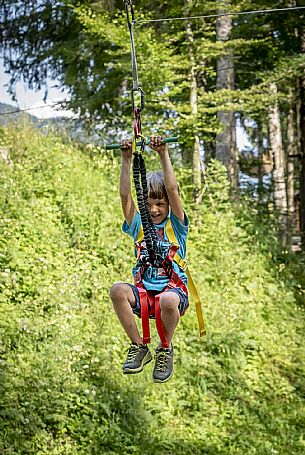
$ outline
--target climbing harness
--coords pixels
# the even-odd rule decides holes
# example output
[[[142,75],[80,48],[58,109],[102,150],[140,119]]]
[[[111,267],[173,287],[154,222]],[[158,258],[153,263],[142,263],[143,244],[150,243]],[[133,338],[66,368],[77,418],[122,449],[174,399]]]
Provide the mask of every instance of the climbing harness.
[[[138,289],[140,301],[143,338],[143,344],[150,343],[150,337],[149,318],[155,318],[157,331],[160,338],[162,347],[168,348],[169,344],[165,333],[161,315],[161,310],[160,301],[161,297],[165,292],[178,287],[188,296],[188,291],[186,286],[182,280],[174,270],[172,266],[172,262],[176,253],[179,248],[177,245],[171,245],[167,257],[163,260],[161,264],[169,278],[169,282],[165,289],[161,292],[156,294],[156,292],[146,290],[142,282],[142,276],[147,266],[141,266],[135,277],[135,285]],[[138,264],[141,264],[141,255],[138,259]]]
[[[206,335],[206,331],[202,308],[201,300],[195,284],[188,266],[188,263],[186,259],[181,258],[177,251],[179,247],[176,236],[174,232],[170,218],[168,218],[165,225],[165,232],[171,245],[169,254],[171,262],[176,262],[181,269],[186,273],[188,280],[188,289],[190,294],[194,301],[197,315],[200,336]],[[178,285],[185,293],[186,287],[181,279],[178,277],[180,281],[179,284],[174,285],[178,282],[175,275],[177,275],[172,268],[171,272],[167,269],[170,280],[168,286],[163,292]],[[135,246],[138,252],[140,243],[144,238],[144,233],[141,226]],[[149,328],[147,331],[147,322],[143,322],[142,318],[142,325],[143,333],[149,333]],[[185,294],[188,294],[187,289]],[[156,324],[157,322],[157,315],[156,317]],[[139,251],[138,256],[139,258]]]
[[[145,103],[144,99],[145,95],[139,84],[137,63],[133,31],[135,20],[133,4],[132,0],[124,0],[131,44],[132,66],[133,85],[131,95],[132,107],[135,119],[134,122],[132,143],[133,165],[133,178],[135,187],[137,202],[142,224],[141,229],[141,239],[136,242],[136,247],[139,269],[135,277],[135,284],[139,293],[143,334],[143,343],[148,344],[150,340],[149,318],[155,318],[157,330],[160,338],[162,347],[168,348],[169,344],[165,332],[161,316],[160,300],[163,293],[171,289],[178,287],[188,296],[188,289],[184,283],[173,268],[173,261],[177,262],[183,270],[187,270],[186,261],[182,260],[177,254],[179,246],[172,228],[172,233],[168,234],[168,238],[171,244],[169,251],[165,259],[160,256],[157,251],[158,242],[155,229],[148,205],[148,192],[145,163],[143,155],[147,142],[142,132],[141,113],[144,109]],[[169,279],[167,287],[160,293],[152,292],[145,289],[142,281],[142,277],[148,266],[163,268]],[[201,336],[205,334],[205,330],[200,301],[196,288],[198,306],[196,302],[197,315],[199,322]],[[144,240],[148,256],[142,254],[141,245],[141,240]],[[140,96],[140,105],[136,106],[135,96],[137,92]],[[117,148],[116,144],[110,148]],[[194,283],[190,277],[190,283]],[[139,150],[136,148],[139,144]]]

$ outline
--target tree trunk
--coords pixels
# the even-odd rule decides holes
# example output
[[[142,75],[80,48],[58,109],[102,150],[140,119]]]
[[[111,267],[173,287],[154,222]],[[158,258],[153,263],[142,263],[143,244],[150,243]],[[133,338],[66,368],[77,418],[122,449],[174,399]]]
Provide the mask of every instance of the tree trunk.
[[[301,148],[301,96],[302,78],[298,78],[296,84],[296,145],[297,153],[300,154]]]
[[[299,78],[299,82],[298,86],[299,90],[298,95],[298,99],[299,103],[298,108],[298,131],[300,162],[299,186],[300,216],[301,242],[301,247],[302,251],[305,251],[305,72],[304,70],[302,77]],[[298,29],[298,33],[297,34],[300,40],[300,47],[301,52],[305,53],[305,32],[303,27],[302,29]]]
[[[236,142],[236,124],[234,112],[225,110],[227,111],[220,111],[217,113],[217,117],[222,129],[223,130],[216,135],[216,158],[224,164],[227,169],[233,192],[238,190],[238,176],[239,172],[238,165],[238,154]],[[233,54],[232,50],[227,50],[226,53],[218,57],[217,64],[217,77],[216,86],[217,90],[226,89],[234,90],[234,77]],[[216,40],[224,42],[229,40],[232,27],[232,18],[229,16],[220,16],[216,22]],[[230,3],[229,0],[227,0],[221,4],[229,7]],[[219,10],[219,13],[223,13],[223,10]]]
[[[301,128],[301,105],[302,107],[301,99],[301,95],[302,77],[298,77],[296,84],[296,104],[295,108],[296,112],[296,153],[298,158],[297,165],[297,171],[299,183],[300,181],[300,168],[301,146],[301,139],[302,135]],[[301,224],[300,217],[301,219],[300,208],[300,193],[299,188],[295,195],[295,225],[297,233],[300,234],[301,230]]]
[[[258,161],[258,195],[259,203],[262,204],[263,202],[264,191],[263,174],[263,168],[264,152],[263,135],[263,131],[262,122],[258,120],[257,125],[257,139]]]
[[[305,75],[301,79],[301,91],[300,89],[301,94],[300,117],[300,133],[301,135],[300,140],[300,180],[299,184],[300,190],[300,217],[301,237],[302,251],[305,251]]]
[[[193,192],[193,200],[196,206],[198,206],[200,202],[201,186],[202,185],[201,178],[201,168],[200,147],[200,143],[198,131],[198,108],[197,85],[195,66],[194,45],[194,37],[190,22],[186,22],[186,33],[188,45],[188,53],[190,65],[189,75],[190,77],[190,97],[191,117],[191,121],[193,132],[193,145],[192,158],[193,180],[194,189]],[[193,0],[185,0],[185,9],[187,13],[191,10]]]
[[[279,230],[279,234],[282,246],[285,247],[287,243],[287,198],[285,180],[285,158],[282,140],[282,136],[280,120],[280,112],[278,103],[276,100],[273,105],[269,109],[269,134],[270,146],[273,154],[274,160],[273,180],[274,184],[274,199],[275,209],[277,213]],[[274,83],[270,83],[270,92],[275,95],[277,95],[277,85]]]
[[[294,165],[295,145],[296,142],[295,137],[294,107],[293,94],[291,87],[289,90],[288,102],[289,100],[289,109],[287,117],[287,205],[288,211],[287,228],[287,245],[291,250],[292,244],[292,240],[294,229],[294,213],[295,209],[294,200]]]

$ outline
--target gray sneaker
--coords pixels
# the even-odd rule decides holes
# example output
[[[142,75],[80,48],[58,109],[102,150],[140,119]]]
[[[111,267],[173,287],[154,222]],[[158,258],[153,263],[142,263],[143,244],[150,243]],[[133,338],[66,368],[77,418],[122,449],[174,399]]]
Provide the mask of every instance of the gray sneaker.
[[[123,366],[123,374],[133,374],[138,373],[142,371],[145,364],[149,363],[152,359],[151,353],[147,345],[142,345],[134,343],[131,343],[128,352],[126,360]]]
[[[155,366],[153,372],[153,382],[166,382],[172,377],[173,373],[173,362],[174,350],[172,345],[171,348],[165,348],[159,347],[161,348],[156,349],[155,362]]]

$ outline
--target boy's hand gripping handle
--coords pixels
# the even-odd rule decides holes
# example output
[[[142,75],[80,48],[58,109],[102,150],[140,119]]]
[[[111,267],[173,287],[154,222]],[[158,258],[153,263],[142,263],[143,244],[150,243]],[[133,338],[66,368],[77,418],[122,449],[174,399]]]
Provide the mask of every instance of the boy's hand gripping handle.
[[[165,138],[162,144],[173,143],[179,142],[178,141],[178,137],[168,137],[170,138]],[[114,144],[110,144],[106,146],[106,150],[111,150],[120,149],[122,145],[115,143]],[[151,144],[150,143],[150,139],[147,139],[145,143],[147,145]],[[141,145],[141,142],[137,142],[136,145],[139,146]]]

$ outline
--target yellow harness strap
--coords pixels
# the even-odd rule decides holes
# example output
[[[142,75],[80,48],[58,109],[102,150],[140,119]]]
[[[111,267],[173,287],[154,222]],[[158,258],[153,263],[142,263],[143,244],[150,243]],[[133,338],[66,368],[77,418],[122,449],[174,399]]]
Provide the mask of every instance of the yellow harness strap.
[[[178,264],[181,269],[185,271],[188,279],[188,287],[191,295],[195,303],[196,310],[199,327],[200,336],[205,336],[206,332],[205,324],[203,316],[201,300],[194,282],[191,275],[188,265],[187,260],[183,259],[176,253],[174,257],[174,261]],[[166,234],[171,244],[177,244],[177,240],[170,220],[169,218],[165,227]],[[144,238],[144,234],[143,227],[141,226],[137,240],[137,242],[141,242]]]
[[[201,300],[194,282],[191,275],[188,265],[187,260],[183,259],[176,253],[174,257],[174,261],[186,272],[188,279],[188,287],[191,295],[195,303],[198,322],[199,326],[200,336],[204,336],[206,333],[205,324],[203,316]],[[177,241],[170,219],[168,219],[165,228],[168,238],[171,243],[177,243]]]
[[[139,231],[138,237],[136,241],[136,243],[140,243],[144,238],[144,232],[142,224]]]

